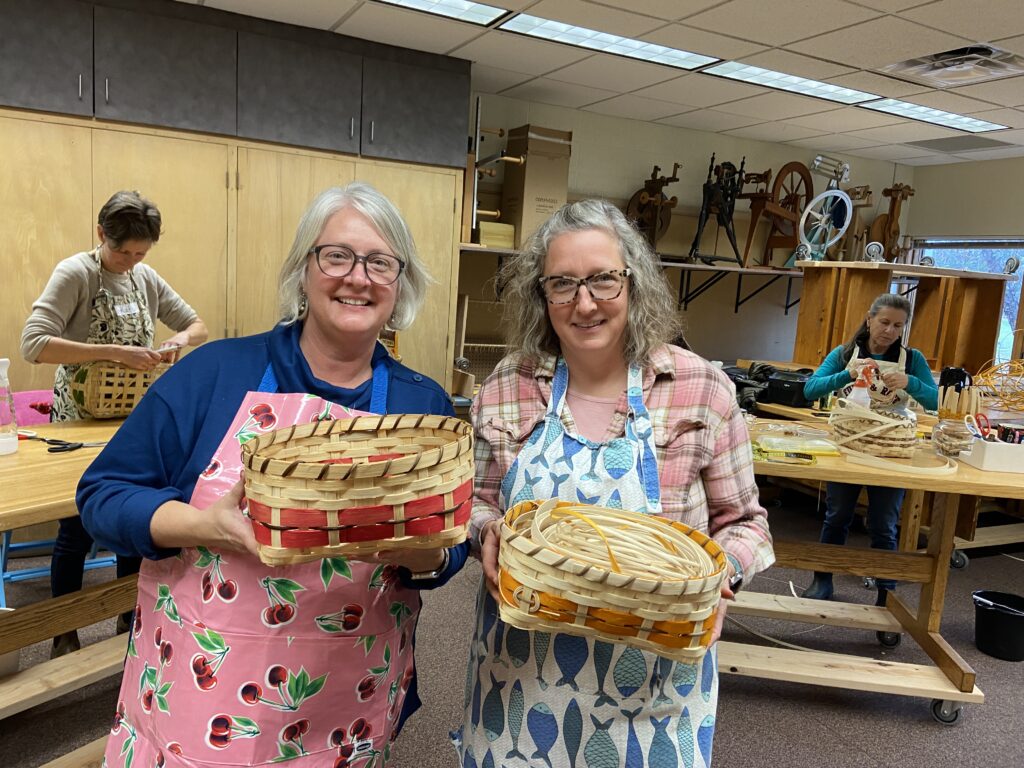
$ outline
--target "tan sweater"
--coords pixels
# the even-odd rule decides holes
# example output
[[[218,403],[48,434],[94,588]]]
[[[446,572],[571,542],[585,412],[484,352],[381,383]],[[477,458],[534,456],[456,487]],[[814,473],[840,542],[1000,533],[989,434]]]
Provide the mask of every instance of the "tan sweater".
[[[27,361],[35,363],[49,340],[54,337],[85,343],[88,337],[92,301],[100,289],[100,272],[90,254],[82,252],[63,260],[56,267],[40,297],[35,301],[22,333],[21,342],[21,353]],[[198,319],[198,315],[170,286],[155,270],[144,264],[138,264],[132,269],[135,282],[146,298],[149,314],[154,321],[159,320],[174,331],[184,330]],[[128,274],[117,274],[103,270],[102,285],[115,296],[131,292],[132,284]]]

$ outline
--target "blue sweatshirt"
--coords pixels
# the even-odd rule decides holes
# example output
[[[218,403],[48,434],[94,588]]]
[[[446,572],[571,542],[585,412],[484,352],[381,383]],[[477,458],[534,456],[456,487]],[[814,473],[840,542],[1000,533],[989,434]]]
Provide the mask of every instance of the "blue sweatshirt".
[[[804,397],[808,400],[813,401],[850,384],[853,380],[846,368],[849,361],[844,358],[842,345],[832,350],[804,386]],[[907,372],[909,379],[905,391],[927,410],[936,410],[938,406],[938,389],[927,363],[922,354],[917,349],[909,349],[910,361]],[[870,357],[877,360],[886,359],[886,355],[865,354],[863,349],[859,357]]]
[[[354,389],[338,388],[314,376],[298,345],[300,323],[254,336],[210,342],[194,350],[160,377],[82,477],[75,497],[84,526],[97,542],[118,554],[160,559],[176,554],[178,550],[155,547],[149,529],[154,511],[167,501],[189,502],[199,474],[206,468],[248,391],[258,391],[268,364],[272,366],[279,392],[309,393],[354,409],[370,410],[371,380]],[[377,344],[372,362],[383,361],[390,371],[387,412],[455,415],[449,397],[437,383],[393,360],[382,345]],[[407,569],[398,569],[405,586],[415,588],[440,587],[464,566],[469,547],[467,542],[449,549],[449,565],[436,580],[410,581]],[[420,706],[414,677],[401,716],[402,721]]]

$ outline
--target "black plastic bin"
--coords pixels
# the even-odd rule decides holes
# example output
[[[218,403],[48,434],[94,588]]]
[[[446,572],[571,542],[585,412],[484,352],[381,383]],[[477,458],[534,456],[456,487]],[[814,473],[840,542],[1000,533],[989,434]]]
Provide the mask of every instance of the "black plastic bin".
[[[1009,661],[1024,661],[1024,597],[1014,594],[995,591],[979,590],[972,593],[975,606],[975,642],[978,649],[993,657]]]

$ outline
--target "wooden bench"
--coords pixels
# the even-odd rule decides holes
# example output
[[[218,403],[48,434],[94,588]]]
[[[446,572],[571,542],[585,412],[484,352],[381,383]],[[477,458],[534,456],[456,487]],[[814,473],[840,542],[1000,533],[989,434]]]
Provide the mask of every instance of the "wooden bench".
[[[137,577],[133,575],[87,588],[77,592],[44,601],[0,615],[0,654],[19,649],[50,638],[57,634],[80,628],[130,610],[135,606]],[[44,661],[0,680],[0,720],[120,672],[127,648],[127,637],[115,636],[53,660]]]
[[[50,762],[45,764],[40,768],[101,768],[108,735],[104,736]]]

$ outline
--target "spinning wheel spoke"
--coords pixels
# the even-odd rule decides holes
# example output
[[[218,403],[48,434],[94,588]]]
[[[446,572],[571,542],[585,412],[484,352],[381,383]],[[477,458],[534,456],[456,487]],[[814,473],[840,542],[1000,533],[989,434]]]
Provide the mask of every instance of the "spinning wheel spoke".
[[[852,204],[845,192],[834,189],[825,191],[809,202],[801,217],[799,231],[802,242],[808,246],[812,259],[822,259],[827,249],[842,238],[850,222],[852,211]]]

